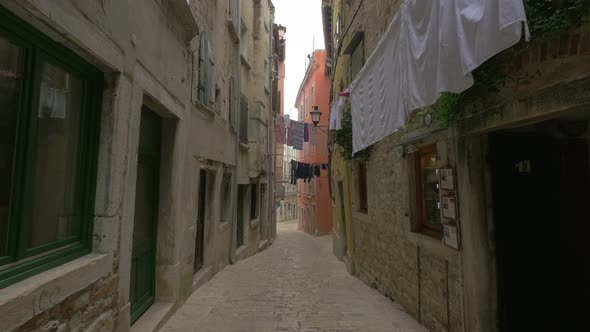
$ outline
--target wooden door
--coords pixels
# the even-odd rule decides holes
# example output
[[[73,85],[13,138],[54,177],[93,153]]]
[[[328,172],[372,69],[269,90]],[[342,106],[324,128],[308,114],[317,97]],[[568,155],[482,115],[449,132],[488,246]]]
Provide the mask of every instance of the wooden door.
[[[132,323],[138,318],[153,304],[155,297],[155,263],[157,228],[160,149],[160,142],[161,120],[156,114],[144,108],[141,117],[139,142],[134,220],[132,255],[130,286],[131,318]]]

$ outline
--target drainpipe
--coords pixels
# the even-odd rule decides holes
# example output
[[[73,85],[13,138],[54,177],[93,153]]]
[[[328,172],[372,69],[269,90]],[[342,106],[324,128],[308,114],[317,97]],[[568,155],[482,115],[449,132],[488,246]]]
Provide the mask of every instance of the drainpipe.
[[[241,81],[241,60],[240,56],[241,52],[241,44],[240,40],[241,36],[241,8],[240,1],[237,1],[237,12],[236,14],[237,22],[235,22],[238,36],[235,69],[235,73],[234,96],[231,97],[235,99],[234,110],[238,109],[238,114],[234,114],[235,116],[234,122],[235,124],[236,137],[234,153],[235,153],[235,164],[233,179],[232,203],[231,206],[233,214],[232,219],[232,235],[230,241],[230,264],[234,264],[236,261],[236,248],[237,226],[238,213],[237,208],[237,201],[239,186],[238,186],[240,150],[240,126],[241,112],[239,100]]]
[[[275,186],[276,176],[275,172],[276,158],[276,146],[275,141],[272,136],[273,132],[274,118],[275,116],[273,107],[274,105],[274,87],[276,79],[274,75],[274,66],[277,59],[275,55],[275,46],[278,41],[274,39],[274,10],[271,14],[269,25],[270,25],[269,44],[270,48],[269,53],[270,61],[269,72],[266,74],[269,75],[270,105],[270,113],[268,127],[268,151],[269,175],[268,206],[268,220],[267,231],[269,244],[272,244],[274,240],[274,226],[276,222],[276,213],[274,204],[275,198]]]

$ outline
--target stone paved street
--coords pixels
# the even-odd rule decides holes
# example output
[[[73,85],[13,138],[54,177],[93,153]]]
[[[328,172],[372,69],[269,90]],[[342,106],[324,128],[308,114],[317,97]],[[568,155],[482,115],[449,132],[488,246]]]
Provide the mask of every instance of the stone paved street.
[[[328,236],[314,238],[295,230],[296,222],[278,223],[278,239],[268,250],[227,267],[206,284],[197,290],[166,324],[162,331],[352,331],[428,331],[412,318],[399,306],[347,273],[344,265],[331,254],[332,239]]]

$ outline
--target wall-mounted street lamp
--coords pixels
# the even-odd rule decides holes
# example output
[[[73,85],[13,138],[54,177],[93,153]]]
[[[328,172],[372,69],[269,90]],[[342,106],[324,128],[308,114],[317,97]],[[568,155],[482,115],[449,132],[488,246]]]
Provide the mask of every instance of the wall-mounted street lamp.
[[[312,106],[312,110],[310,113],[314,127],[317,127],[318,122],[319,123],[322,113],[321,111],[320,113],[318,106]]]

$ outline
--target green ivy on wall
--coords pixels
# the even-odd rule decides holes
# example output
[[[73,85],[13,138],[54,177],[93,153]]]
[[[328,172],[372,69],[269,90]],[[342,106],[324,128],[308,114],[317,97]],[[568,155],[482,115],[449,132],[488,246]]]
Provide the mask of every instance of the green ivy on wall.
[[[369,158],[372,147],[369,147],[353,155],[352,132],[352,119],[351,108],[350,103],[347,103],[343,111],[341,122],[341,130],[331,130],[331,136],[332,142],[340,146],[341,148],[340,153],[342,158],[346,160],[366,161]]]
[[[466,104],[485,97],[493,93],[499,92],[501,88],[505,86],[508,81],[515,79],[515,74],[507,72],[506,65],[532,46],[570,31],[580,26],[590,7],[590,0],[524,0],[531,40],[527,42],[521,42],[513,47],[495,56],[473,71],[474,85],[460,94],[448,93],[443,93],[435,105],[426,109],[432,114],[435,120],[447,126],[454,122],[463,110]]]

